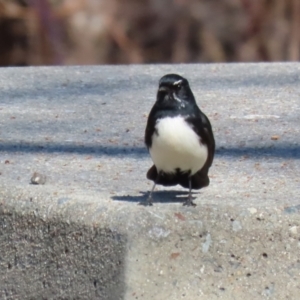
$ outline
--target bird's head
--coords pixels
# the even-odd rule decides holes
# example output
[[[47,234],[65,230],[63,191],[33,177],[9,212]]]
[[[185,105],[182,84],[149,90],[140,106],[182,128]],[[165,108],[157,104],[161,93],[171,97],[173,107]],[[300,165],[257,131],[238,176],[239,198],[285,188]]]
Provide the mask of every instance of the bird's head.
[[[183,108],[189,103],[195,103],[195,99],[188,82],[185,78],[179,75],[175,74],[167,74],[161,78],[159,82],[159,86],[157,94],[157,104],[161,106],[168,107],[172,107]]]

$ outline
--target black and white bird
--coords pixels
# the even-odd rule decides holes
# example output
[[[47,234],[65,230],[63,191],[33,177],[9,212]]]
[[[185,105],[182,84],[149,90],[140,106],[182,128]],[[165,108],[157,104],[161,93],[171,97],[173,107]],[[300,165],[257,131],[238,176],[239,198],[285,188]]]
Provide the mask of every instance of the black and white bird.
[[[200,110],[196,103],[195,98],[186,79],[176,74],[168,74],[160,78],[156,101],[149,115],[145,133],[145,143],[149,151],[154,165],[147,171],[147,178],[155,182],[147,201],[146,205],[152,205],[152,194],[157,183],[164,186],[173,186],[178,184],[185,188],[189,188],[189,195],[184,205],[191,206],[195,206],[192,200],[191,189],[200,189],[209,185],[208,171],[212,164],[215,150],[215,143],[212,128],[209,120],[205,114]]]

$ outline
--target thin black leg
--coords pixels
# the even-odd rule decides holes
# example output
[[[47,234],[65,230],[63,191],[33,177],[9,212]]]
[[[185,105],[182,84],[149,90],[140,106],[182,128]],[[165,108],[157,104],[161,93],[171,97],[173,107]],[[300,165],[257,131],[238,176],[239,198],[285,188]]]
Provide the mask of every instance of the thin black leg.
[[[157,183],[159,179],[161,174],[159,173],[161,172],[159,172],[155,181],[148,197],[146,202],[140,202],[139,204],[147,206],[151,206],[153,205],[152,196],[153,193],[155,189]]]
[[[153,201],[152,196],[153,192],[156,186],[156,182],[154,182],[153,186],[147,199],[147,204],[145,205],[152,206],[153,204],[153,202],[152,199]]]
[[[189,177],[189,194],[188,198],[183,204],[183,206],[196,206],[196,205],[192,200],[192,190],[191,177]]]

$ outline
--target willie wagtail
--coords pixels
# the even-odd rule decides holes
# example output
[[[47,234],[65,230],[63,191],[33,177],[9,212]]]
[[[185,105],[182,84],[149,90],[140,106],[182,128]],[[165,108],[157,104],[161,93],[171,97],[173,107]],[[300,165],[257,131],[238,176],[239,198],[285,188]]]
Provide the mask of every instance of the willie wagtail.
[[[152,194],[156,185],[159,184],[166,186],[180,185],[189,189],[189,196],[184,205],[191,206],[195,206],[192,200],[191,189],[200,189],[209,185],[208,171],[213,161],[215,149],[215,143],[211,125],[206,115],[201,111],[197,105],[193,94],[186,79],[176,74],[169,74],[162,77],[159,82],[159,86],[156,101],[149,115],[145,132],[145,143],[149,151],[154,165],[147,171],[147,178],[155,182],[149,196],[146,204],[152,205]]]

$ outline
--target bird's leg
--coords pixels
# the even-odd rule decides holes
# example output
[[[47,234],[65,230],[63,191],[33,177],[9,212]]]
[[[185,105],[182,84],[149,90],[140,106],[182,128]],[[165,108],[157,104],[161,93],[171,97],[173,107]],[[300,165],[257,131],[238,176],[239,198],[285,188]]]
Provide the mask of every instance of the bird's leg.
[[[152,196],[154,190],[154,188],[155,190],[157,179],[154,183],[149,195],[147,199],[147,201],[146,205],[151,206],[153,205]]]
[[[196,206],[196,205],[192,200],[192,189],[191,176],[189,176],[189,194],[188,199],[182,204],[185,206]]]
[[[146,206],[151,206],[153,205],[152,196],[154,190],[159,179],[161,174],[159,173],[161,172],[159,172],[155,181],[148,197],[146,202],[139,203]]]

